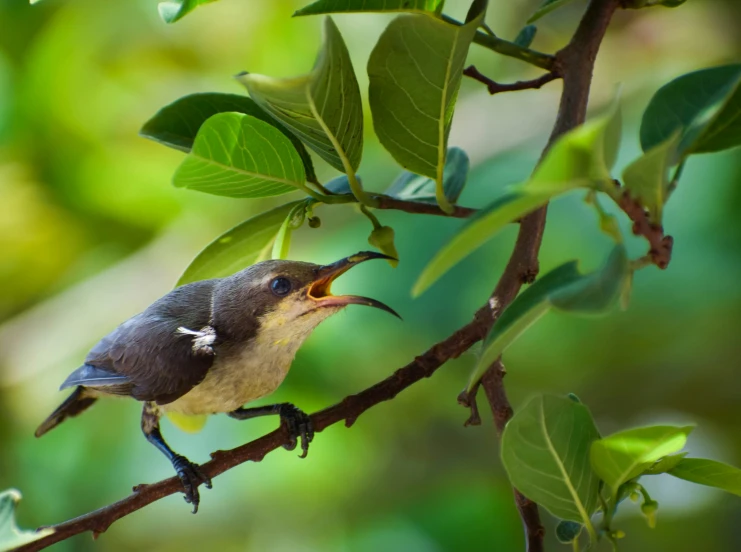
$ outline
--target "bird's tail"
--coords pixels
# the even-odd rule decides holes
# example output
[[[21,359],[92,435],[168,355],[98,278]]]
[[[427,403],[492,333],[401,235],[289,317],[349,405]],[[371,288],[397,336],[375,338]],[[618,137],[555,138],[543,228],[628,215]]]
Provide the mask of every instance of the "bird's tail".
[[[92,396],[85,387],[78,386],[70,396],[41,424],[35,432],[35,436],[39,437],[55,427],[68,418],[76,416],[91,406],[97,399],[97,397]]]

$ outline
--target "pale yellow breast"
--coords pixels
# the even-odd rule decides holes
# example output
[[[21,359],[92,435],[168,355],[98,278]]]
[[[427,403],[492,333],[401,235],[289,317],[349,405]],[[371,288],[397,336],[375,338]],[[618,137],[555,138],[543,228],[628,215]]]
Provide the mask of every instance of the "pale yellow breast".
[[[175,401],[162,407],[163,411],[170,411],[190,415],[230,412],[248,403],[268,395],[277,389],[286,376],[298,349],[320,320],[316,320],[307,315],[300,325],[294,319],[290,325],[290,332],[286,332],[286,325],[277,318],[270,327],[263,327],[258,337],[248,342],[241,351],[220,358],[217,350],[216,360],[204,380],[197,386]],[[325,318],[328,313],[321,312],[321,319]]]

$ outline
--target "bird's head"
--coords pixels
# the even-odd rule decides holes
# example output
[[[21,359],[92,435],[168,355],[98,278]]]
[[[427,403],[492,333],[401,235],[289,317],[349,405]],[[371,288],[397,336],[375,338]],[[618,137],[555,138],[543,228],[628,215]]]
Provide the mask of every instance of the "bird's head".
[[[353,295],[332,295],[331,286],[335,279],[356,265],[371,259],[390,259],[385,255],[374,252],[360,252],[328,265],[320,265],[304,262],[285,260],[274,260],[264,261],[251,266],[224,280],[224,298],[215,310],[230,319],[237,320],[246,316],[253,320],[258,321],[261,329],[285,327],[288,334],[305,336],[326,318],[350,304],[366,305],[380,309],[399,317],[395,311],[383,303],[374,299]]]

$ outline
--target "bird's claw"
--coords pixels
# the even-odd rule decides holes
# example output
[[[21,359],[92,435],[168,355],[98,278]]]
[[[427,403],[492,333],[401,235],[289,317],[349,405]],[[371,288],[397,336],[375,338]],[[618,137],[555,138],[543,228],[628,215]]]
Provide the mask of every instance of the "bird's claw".
[[[173,466],[183,486],[185,496],[184,498],[186,502],[193,505],[193,514],[197,513],[200,500],[200,495],[198,489],[199,485],[203,484],[207,488],[212,488],[212,483],[210,478],[204,474],[199,465],[191,462],[186,458],[178,455],[173,459]]]
[[[290,443],[284,447],[288,450],[294,450],[297,445],[297,439],[301,438],[301,445],[302,453],[299,458],[305,458],[308,453],[309,444],[314,439],[314,430],[313,423],[309,415],[290,403],[282,405],[279,413],[282,423],[286,425],[290,438]]]

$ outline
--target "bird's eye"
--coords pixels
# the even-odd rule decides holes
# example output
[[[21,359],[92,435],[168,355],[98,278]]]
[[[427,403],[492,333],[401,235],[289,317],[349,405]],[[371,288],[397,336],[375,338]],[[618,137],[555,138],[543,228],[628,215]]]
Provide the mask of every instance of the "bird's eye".
[[[292,287],[291,283],[289,279],[284,277],[277,277],[271,281],[270,286],[272,292],[277,296],[284,296],[291,292]]]

